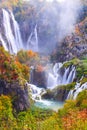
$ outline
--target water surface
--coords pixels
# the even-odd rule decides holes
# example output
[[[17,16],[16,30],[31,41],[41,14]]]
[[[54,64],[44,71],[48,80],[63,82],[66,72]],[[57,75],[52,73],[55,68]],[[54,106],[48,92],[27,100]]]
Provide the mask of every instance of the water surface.
[[[62,108],[64,104],[64,102],[55,101],[49,100],[47,100],[43,99],[45,100],[40,100],[36,101],[34,105],[40,108],[42,108],[49,109],[54,111],[58,111],[58,109]]]

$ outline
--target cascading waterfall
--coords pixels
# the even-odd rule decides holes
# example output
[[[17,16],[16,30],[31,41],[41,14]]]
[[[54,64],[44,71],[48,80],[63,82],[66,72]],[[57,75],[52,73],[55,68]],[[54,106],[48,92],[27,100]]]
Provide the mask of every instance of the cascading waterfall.
[[[68,99],[76,99],[79,93],[86,89],[87,89],[87,82],[81,85],[81,83],[76,83],[75,87],[72,91],[71,89],[68,95],[67,98]]]
[[[59,72],[59,71],[63,64],[61,63],[56,63],[53,68],[53,72],[49,72],[48,77],[47,84],[47,88],[53,89],[55,87],[60,84],[61,80],[60,82],[61,78]]]
[[[65,69],[64,73],[62,76],[60,73],[61,69],[63,65],[64,64],[58,63],[56,63],[53,68],[53,73],[50,72],[48,76],[47,88],[51,88],[52,89],[59,85],[63,85],[68,84],[72,82],[73,82],[74,79],[76,74],[76,70],[74,66],[66,68]]]
[[[38,52],[38,42],[37,29],[37,25],[36,25],[33,32],[32,31],[27,41],[27,49],[32,50],[35,52]]]
[[[42,108],[44,108],[48,109],[46,108],[51,109],[55,111],[59,111],[57,110],[59,109],[63,106],[63,102],[59,102],[50,100],[47,100],[41,99],[41,95],[47,92],[46,91],[46,90],[42,88],[38,88],[38,87],[32,84],[27,84],[29,87],[31,92],[32,98],[35,102],[35,106]]]
[[[7,11],[4,9],[2,9],[3,15],[3,25],[5,33],[5,41],[4,38],[3,39],[1,33],[0,35],[0,39],[2,44],[5,49],[6,50],[10,52],[11,53],[16,53],[21,49],[23,49],[23,41],[22,40],[20,31],[19,26],[17,22],[14,17],[13,13],[11,11]],[[12,20],[12,24],[11,22]]]
[[[13,13],[10,11],[11,17],[12,18],[14,31],[16,44],[17,50],[19,50],[23,48],[23,43],[20,32],[19,26],[17,22],[14,17]]]
[[[0,37],[2,44],[6,50],[7,50],[11,53],[17,53],[19,50],[24,48],[23,43],[21,36],[21,35],[18,23],[17,22],[14,17],[13,13],[10,11],[9,12],[4,9],[2,9],[3,13],[3,23],[5,32],[5,36],[7,41],[7,44],[1,36]],[[25,49],[29,50],[33,50],[34,52],[38,52],[38,43],[37,28],[37,24],[34,29],[34,31],[32,31],[27,41]],[[11,21],[12,20],[13,29],[12,31]]]
[[[32,84],[28,84],[30,87],[31,92],[32,96],[32,98],[34,101],[41,100],[41,93],[45,92],[45,89],[41,88],[38,87]]]
[[[65,68],[65,72],[63,76],[62,84],[67,84],[67,82],[66,82],[69,72],[69,67],[67,68]]]
[[[8,12],[4,9],[2,10],[3,12],[3,23],[5,31],[5,35],[7,39],[8,43],[9,44],[8,49],[10,52],[11,53],[17,53],[16,41],[15,40],[14,36],[12,32],[10,21],[10,16]]]
[[[7,11],[4,9],[2,9],[3,13],[3,23],[4,31],[5,35],[4,33],[4,37],[3,39],[1,33],[0,36],[1,42],[4,48],[11,53],[16,53],[20,50],[26,48],[25,49],[29,50],[33,50],[34,52],[38,52],[38,40],[37,29],[37,25],[35,25],[35,27],[33,31],[31,33],[27,41],[26,46],[26,47],[23,46],[23,43],[21,35],[19,26],[16,20],[15,19],[15,18],[12,12],[11,11]],[[11,22],[12,20],[12,24]],[[4,39],[5,37],[5,41]]]
[[[44,99],[41,98],[43,94],[44,95],[46,92],[47,94],[47,89],[53,90],[51,89],[53,89],[57,86],[59,85],[63,85],[64,83],[67,84],[73,81],[74,80],[76,71],[74,66],[71,66],[66,69],[65,69],[64,73],[61,74],[61,69],[63,68],[63,64],[61,63],[56,63],[53,67],[53,69],[51,69],[52,65],[53,64],[47,65],[50,71],[50,74],[48,70],[47,74],[48,72],[48,79],[47,88],[40,88],[35,85],[31,84],[28,84],[30,92],[32,96],[32,98],[35,102],[35,105],[38,107],[44,108],[48,108],[56,111],[63,106],[63,102],[56,101],[52,101],[50,98],[50,100]],[[35,67],[31,66],[31,71],[32,69],[31,73],[31,82],[32,80],[32,76],[35,76],[33,75],[32,74],[32,72],[34,68]],[[64,78],[66,79],[63,79]]]
[[[68,76],[66,83],[67,84],[71,82],[73,82],[74,79],[76,74],[76,70],[74,66],[72,66],[71,70]]]

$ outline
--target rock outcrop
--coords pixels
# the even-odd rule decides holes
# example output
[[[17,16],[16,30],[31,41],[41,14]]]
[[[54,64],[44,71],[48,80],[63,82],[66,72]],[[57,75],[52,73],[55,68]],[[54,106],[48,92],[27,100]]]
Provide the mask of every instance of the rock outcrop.
[[[21,87],[18,82],[8,83],[3,80],[0,80],[0,95],[3,95],[1,94],[6,95],[13,97],[12,98],[13,106],[14,108],[17,112],[25,110],[29,108],[30,106],[29,95],[27,86],[24,86],[24,88]]]
[[[69,90],[65,89],[64,89],[60,87],[60,88],[55,90],[55,89],[50,91],[50,90],[46,91],[48,92],[44,94],[42,96],[43,99],[51,99],[57,101],[65,101],[69,92]]]
[[[32,82],[31,83],[37,86],[44,88],[46,88],[47,84],[47,77],[45,71],[39,71],[33,70],[32,74],[33,72]]]
[[[75,28],[75,32],[69,35],[62,40],[61,45],[62,46],[58,46],[58,50],[56,49],[53,53],[51,59],[52,57],[52,62],[53,60],[57,62],[57,61],[64,62],[62,61],[67,61],[68,59],[68,61],[72,59],[73,58],[77,57],[79,58],[87,54],[87,16],[83,21],[77,24],[76,24]]]

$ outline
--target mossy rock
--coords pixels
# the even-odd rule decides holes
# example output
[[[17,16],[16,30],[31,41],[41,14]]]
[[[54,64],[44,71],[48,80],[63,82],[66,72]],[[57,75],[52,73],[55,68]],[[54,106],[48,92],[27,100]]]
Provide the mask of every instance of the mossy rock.
[[[56,89],[60,89],[60,88],[64,90],[65,89],[66,90],[70,90],[74,89],[76,83],[74,82],[71,83],[66,85],[61,85],[60,87],[58,86],[57,85]]]
[[[77,65],[81,62],[80,61],[78,58],[75,58],[69,61],[64,63],[63,67],[67,68],[68,67],[72,65],[76,66]]]
[[[76,83],[74,82],[73,82],[70,84],[59,86],[58,85],[55,89],[51,90],[47,90],[47,91],[43,96],[42,94],[42,98],[46,99],[50,99],[58,101],[62,101],[66,100],[68,93],[70,90],[74,89]]]
[[[87,77],[84,77],[81,81],[81,85],[87,82]]]

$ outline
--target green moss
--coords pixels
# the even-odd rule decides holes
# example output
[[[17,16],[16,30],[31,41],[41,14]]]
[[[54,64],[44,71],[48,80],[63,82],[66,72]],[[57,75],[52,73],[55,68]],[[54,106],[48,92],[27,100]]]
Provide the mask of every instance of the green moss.
[[[81,83],[81,85],[85,83],[86,81],[87,83],[87,77],[85,77],[80,81]]]
[[[87,60],[81,60],[79,64],[78,65],[77,67],[76,65],[77,77],[79,80],[82,76],[86,76],[87,74]]]
[[[71,83],[66,85],[59,86],[61,87],[57,86],[59,87],[56,88],[66,90],[70,90],[74,89],[76,83],[74,82]]]
[[[77,58],[75,58],[71,60],[65,63],[64,63],[63,67],[67,67],[66,68],[70,66],[71,65],[75,65],[75,66],[79,64],[80,62],[81,61]]]

